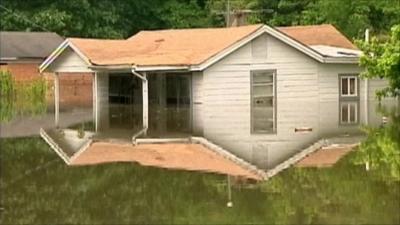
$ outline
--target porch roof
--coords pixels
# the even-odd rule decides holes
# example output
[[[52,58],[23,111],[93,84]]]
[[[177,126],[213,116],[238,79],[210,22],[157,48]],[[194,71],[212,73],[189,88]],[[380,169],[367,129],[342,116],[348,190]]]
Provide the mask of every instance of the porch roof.
[[[120,162],[136,162],[143,166],[148,166],[176,170],[197,171],[211,173],[222,174],[254,180],[263,180],[262,176],[220,155],[206,147],[200,144],[188,143],[173,143],[151,144],[143,144],[135,146],[128,144],[117,143],[95,142],[89,146],[86,150],[72,159],[69,165],[89,165]]]

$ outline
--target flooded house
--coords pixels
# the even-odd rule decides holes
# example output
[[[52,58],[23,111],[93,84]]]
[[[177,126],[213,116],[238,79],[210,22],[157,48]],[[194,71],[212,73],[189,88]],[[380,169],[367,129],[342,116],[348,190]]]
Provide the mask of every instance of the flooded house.
[[[266,25],[250,25],[238,27],[142,31],[125,40],[111,40],[76,38],[68,38],[40,65],[40,71],[54,73],[55,91],[55,122],[57,129],[43,130],[43,135],[54,148],[63,150],[70,157],[94,140],[113,143],[125,143],[136,144],[161,141],[183,141],[188,138],[200,137],[264,171],[272,168],[320,139],[354,137],[350,142],[359,142],[359,126],[363,124],[380,124],[383,120],[374,110],[376,106],[375,91],[386,86],[386,81],[377,79],[363,79],[359,76],[363,69],[357,63],[362,52],[332,25],[281,27],[274,28]],[[64,75],[70,73],[92,73],[93,78],[92,97],[92,109],[90,118],[76,117],[76,126],[63,127],[63,119],[60,113],[62,95],[60,91],[63,87],[60,81]],[[396,105],[397,100],[387,99],[383,104]]]

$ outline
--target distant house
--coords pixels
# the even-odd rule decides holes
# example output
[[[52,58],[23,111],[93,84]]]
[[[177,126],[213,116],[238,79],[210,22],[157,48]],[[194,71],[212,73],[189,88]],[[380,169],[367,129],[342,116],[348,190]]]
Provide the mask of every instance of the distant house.
[[[298,150],[323,137],[355,132],[361,123],[369,124],[380,120],[367,112],[374,107],[370,102],[374,99],[375,90],[386,85],[384,80],[363,80],[358,76],[362,69],[358,65],[360,51],[332,25],[285,27],[274,28],[264,25],[251,25],[241,27],[221,28],[143,31],[125,40],[111,40],[68,38],[40,66],[41,72],[54,72],[58,74],[69,72],[91,72],[95,73],[93,93],[95,129],[97,133],[109,131],[112,135],[125,129],[133,139],[136,132],[143,133],[150,137],[176,137],[182,134],[204,137],[262,168],[269,168],[294,154]],[[59,119],[56,109],[56,124]]]
[[[56,33],[44,32],[18,32],[2,31],[0,34],[0,65],[2,70],[9,70],[16,80],[28,80],[36,78],[39,76],[39,72],[38,68],[44,59],[48,57],[54,49],[62,43],[65,40]]]
[[[9,71],[15,80],[21,82],[27,82],[42,77],[39,72],[39,66],[65,39],[53,32],[26,32],[0,31],[0,70]],[[64,76],[62,81],[64,89],[61,91],[62,100],[61,98],[62,105],[91,105],[92,96],[90,90],[92,89],[91,74],[74,74],[74,76]],[[46,80],[49,80],[49,88],[52,89],[53,81],[53,75],[48,73],[47,74],[43,74]],[[86,94],[86,99],[83,95]]]

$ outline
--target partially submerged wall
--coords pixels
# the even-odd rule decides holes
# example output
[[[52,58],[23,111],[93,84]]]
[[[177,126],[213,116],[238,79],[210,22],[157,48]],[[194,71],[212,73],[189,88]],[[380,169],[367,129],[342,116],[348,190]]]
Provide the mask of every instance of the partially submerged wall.
[[[318,66],[317,62],[276,39],[266,34],[247,44],[230,55],[204,71],[203,80],[204,122],[204,136],[227,149],[231,150],[236,155],[254,163],[262,168],[270,168],[287,158],[298,150],[317,140],[319,126],[318,99]],[[251,70],[276,70],[277,100],[277,132],[273,134],[251,134],[251,108],[250,104],[251,100],[250,74]],[[313,132],[301,133],[294,130],[299,127],[311,127]]]

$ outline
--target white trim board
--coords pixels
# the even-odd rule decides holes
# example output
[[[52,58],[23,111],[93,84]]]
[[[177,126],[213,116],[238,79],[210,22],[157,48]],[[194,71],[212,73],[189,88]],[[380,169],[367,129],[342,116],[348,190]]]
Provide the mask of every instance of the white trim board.
[[[91,64],[89,59],[79,50],[79,48],[74,45],[73,44],[69,39],[67,39],[57,47],[43,62],[39,67],[39,72],[42,73],[62,54],[65,50],[66,49],[69,47],[87,64],[89,69]]]

